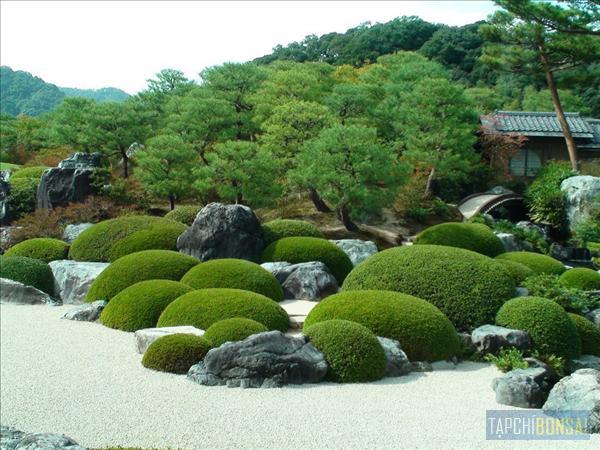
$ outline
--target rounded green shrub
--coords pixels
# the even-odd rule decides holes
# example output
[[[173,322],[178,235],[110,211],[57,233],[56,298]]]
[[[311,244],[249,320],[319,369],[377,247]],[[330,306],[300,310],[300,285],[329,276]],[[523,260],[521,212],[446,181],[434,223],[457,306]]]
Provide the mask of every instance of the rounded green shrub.
[[[581,345],[576,328],[566,311],[557,302],[540,297],[533,297],[520,297],[509,300],[500,309],[496,317],[496,323],[501,326],[525,331],[529,333],[533,349],[545,355],[554,355],[570,359],[579,355],[581,351]]]
[[[289,328],[289,318],[284,309],[272,300],[260,294],[237,289],[212,288],[193,291],[183,295],[168,305],[159,318],[157,325],[159,327],[190,325],[200,329],[206,330],[216,322],[226,319],[240,317],[254,320],[264,325],[270,330],[278,330],[284,332]]]
[[[443,223],[427,228],[417,235],[414,243],[418,245],[426,244],[437,245],[442,245],[466,249],[492,257],[499,255],[505,251],[504,246],[499,238],[494,234],[490,228],[485,225],[476,223],[460,223],[451,222],[447,223]]]
[[[324,239],[309,237],[290,237],[280,239],[267,246],[262,255],[263,262],[274,262],[279,261],[293,263],[291,264],[314,261],[319,261],[325,264],[338,281],[341,284],[354,266],[348,256],[336,245]]]
[[[307,221],[302,220],[282,219],[276,219],[262,224],[264,238],[267,244],[269,244],[277,240],[288,237],[307,237],[324,238],[323,233],[313,224]]]
[[[119,240],[109,251],[109,260],[114,261],[123,256],[140,251],[153,249],[176,250],[177,239],[187,228],[184,224],[177,222],[158,224],[150,228],[135,232]]]
[[[600,273],[588,268],[575,268],[565,271],[559,278],[560,283],[568,287],[584,290],[600,290]]]
[[[57,239],[47,238],[35,238],[20,242],[9,249],[5,252],[5,256],[20,256],[38,259],[47,263],[52,261],[66,259],[69,251],[69,245],[63,241]]]
[[[559,261],[549,256],[537,253],[521,251],[522,252],[509,252],[498,255],[495,259],[503,259],[518,262],[528,267],[536,273],[534,274],[551,274],[560,275],[566,270],[563,264]]]
[[[32,178],[18,178],[10,180],[10,191],[6,199],[7,209],[7,213],[11,219],[17,219],[26,214],[34,212],[36,205],[36,199],[39,180]]]
[[[304,328],[306,329],[320,322],[336,319],[347,320],[359,323],[370,329],[375,335],[398,340],[411,361],[427,361],[446,360],[460,353],[459,338],[453,326],[446,316],[435,306],[421,299],[409,295],[388,291],[348,291],[329,296],[314,307],[305,319]]]
[[[496,261],[504,267],[510,274],[517,285],[518,285],[524,281],[528,278],[535,275],[535,272],[527,266],[521,263],[507,259],[497,259]]]
[[[0,256],[0,278],[7,278],[36,288],[50,295],[54,295],[54,279],[52,271],[49,265],[43,261],[27,257],[19,256]]]
[[[24,167],[18,170],[11,175],[11,181],[15,179],[29,178],[39,180],[43,174],[50,167],[40,166],[32,166],[30,167]]]
[[[145,367],[153,370],[178,374],[186,374],[192,366],[196,364],[202,360],[211,348],[210,344],[204,337],[188,334],[174,334],[161,337],[152,343],[148,348],[143,356],[142,363]]]
[[[106,262],[111,260],[111,250],[123,239],[139,231],[153,228],[159,226],[172,225],[174,222],[167,219],[157,217],[141,216],[125,216],[108,220],[98,223],[84,231],[72,242],[68,258],[79,261],[95,261]],[[142,235],[141,241],[148,242],[146,238]],[[176,250],[174,242],[170,250]]]
[[[92,302],[98,300],[110,300],[124,289],[136,283],[147,280],[164,279],[178,281],[192,267],[199,263],[197,259],[177,252],[165,250],[148,250],[127,255],[110,264],[93,282],[86,297],[86,302]]]
[[[600,356],[600,329],[597,328],[596,325],[589,320],[577,314],[569,313],[569,316],[576,327],[581,344],[581,354]]]
[[[197,206],[189,205],[182,205],[184,206],[179,206],[172,210],[167,213],[164,217],[166,219],[172,220],[183,223],[188,226],[192,225],[197,215],[202,208]]]
[[[205,332],[204,337],[210,342],[213,347],[218,347],[227,342],[241,341],[254,334],[268,331],[266,326],[254,320],[236,317],[236,318],[225,319],[214,323]]]
[[[306,328],[305,333],[316,348],[323,353],[328,364],[327,378],[332,381],[343,383],[376,381],[385,375],[386,359],[384,351],[375,334],[366,327],[355,322],[344,320],[327,320]]]
[[[438,307],[460,331],[469,331],[478,326],[492,322],[498,310],[505,300],[513,297],[515,292],[515,283],[509,273],[494,260],[485,256],[468,250],[444,246],[426,245],[414,245],[393,248],[378,253],[370,257],[350,273],[343,284],[343,289],[347,291],[360,290],[385,290],[406,293],[426,300]]]
[[[194,267],[182,277],[181,282],[187,284],[195,289],[216,288],[227,288],[240,289],[258,293],[270,298],[278,302],[283,300],[283,290],[280,284],[274,276],[268,271],[257,264],[244,260],[227,258],[211,260],[200,264]]]
[[[177,281],[156,279],[143,281],[134,284],[126,288],[113,297],[100,315],[100,322],[108,327],[130,332],[145,328],[155,327],[160,315],[167,305],[185,293],[192,291],[190,287]]]

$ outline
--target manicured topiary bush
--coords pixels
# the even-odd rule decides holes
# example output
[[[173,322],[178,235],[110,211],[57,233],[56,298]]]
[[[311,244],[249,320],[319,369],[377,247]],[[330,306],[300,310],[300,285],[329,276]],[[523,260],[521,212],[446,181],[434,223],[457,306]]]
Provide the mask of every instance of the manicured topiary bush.
[[[0,278],[7,278],[36,288],[51,295],[54,295],[54,280],[52,271],[47,263],[37,259],[19,256],[0,256]]]
[[[343,290],[386,290],[406,293],[426,300],[438,307],[450,320],[459,331],[470,331],[475,327],[492,322],[498,310],[504,301],[514,296],[515,283],[509,273],[494,260],[483,255],[467,250],[444,246],[426,245],[414,245],[393,248],[378,253],[370,257],[350,273],[343,285]]]
[[[100,315],[100,322],[108,327],[131,332],[141,329],[155,327],[160,315],[167,305],[185,293],[192,291],[191,287],[177,281],[159,279],[142,281],[134,284],[124,289],[112,298]]]
[[[123,257],[110,264],[96,279],[92,284],[86,297],[87,302],[99,300],[109,300],[126,288],[141,281],[157,279],[179,280],[189,269],[199,263],[197,259],[177,252],[165,250],[149,250],[130,254]]]
[[[455,223],[451,222],[436,225],[423,230],[416,238],[414,243],[420,245],[425,244],[442,245],[466,249],[492,257],[499,255],[505,251],[504,247],[500,239],[486,225],[474,223]]]
[[[317,323],[334,319],[349,320],[367,326],[375,335],[398,340],[411,361],[429,361],[444,360],[460,354],[460,346],[458,336],[450,321],[438,308],[423,300],[409,295],[387,291],[355,291],[353,292],[342,292],[328,297],[313,308],[306,318],[304,324],[305,330]]]
[[[231,318],[240,317],[251,319],[263,324],[270,330],[279,330],[285,333],[289,326],[289,319],[287,313],[274,301],[260,294],[237,289],[216,289],[205,289],[193,291],[183,295],[168,305],[159,318],[157,325],[161,327],[185,325],[191,325],[197,328],[206,330],[217,321]]]
[[[195,289],[214,288],[227,288],[240,289],[258,293],[270,298],[278,302],[283,300],[283,290],[280,284],[272,274],[257,264],[244,260],[227,258],[225,259],[217,259],[205,262],[194,267],[182,277],[181,282],[187,284]]]
[[[6,251],[5,256],[20,256],[38,259],[45,262],[50,262],[56,260],[66,259],[69,251],[69,245],[63,241],[57,239],[47,238],[35,238],[20,242]]]
[[[535,272],[527,266],[521,263],[514,261],[506,259],[497,259],[496,261],[504,267],[510,274],[514,280],[517,285],[519,285],[529,277],[534,276]]]
[[[211,347],[209,342],[204,337],[188,334],[174,334],[161,337],[152,343],[148,348],[143,356],[142,363],[145,367],[158,371],[167,372],[178,374],[186,374],[192,366],[196,364],[202,360]]]
[[[600,330],[589,320],[577,314],[569,313],[569,316],[576,327],[581,344],[581,353],[591,355],[600,356]]]
[[[288,237],[307,237],[324,238],[323,233],[313,224],[307,221],[302,220],[278,219],[262,224],[263,233],[266,243],[269,244],[277,240]]]
[[[600,273],[588,268],[574,268],[568,270],[561,275],[559,279],[560,283],[568,287],[584,290],[600,290]]]
[[[501,326],[525,331],[529,333],[533,349],[543,354],[548,355],[552,354],[569,359],[578,356],[581,352],[581,345],[576,328],[566,311],[557,302],[539,297],[519,297],[510,300],[503,305],[496,317],[496,323]]]
[[[164,218],[180,222],[188,226],[191,226],[197,215],[202,208],[197,206],[187,205],[182,205],[184,206],[179,206],[165,215]]]
[[[239,317],[237,318],[233,318],[221,320],[211,325],[205,332],[204,337],[210,342],[213,347],[218,347],[227,342],[231,342],[243,340],[252,335],[263,332],[268,331],[266,326],[254,320]]]
[[[280,239],[267,246],[263,253],[262,258],[263,262],[285,261],[293,264],[302,262],[319,261],[326,265],[338,281],[341,284],[354,266],[349,258],[339,247],[325,239],[310,237],[290,237]]]
[[[11,181],[15,179],[29,178],[39,180],[45,171],[50,168],[43,166],[32,166],[30,167],[24,167],[18,170],[11,175]]]
[[[559,261],[549,256],[537,253],[521,251],[523,252],[509,252],[498,255],[495,259],[504,259],[517,262],[527,266],[537,274],[551,274],[560,275],[566,270],[563,264]]]
[[[135,232],[119,240],[109,251],[109,260],[114,261],[123,256],[140,251],[153,249],[176,250],[177,239],[187,228],[184,224],[177,222],[158,224],[150,228]]]
[[[344,383],[376,381],[385,375],[386,359],[384,351],[375,334],[366,327],[355,322],[344,320],[328,320],[316,324],[305,329],[305,333],[316,348],[323,353],[328,364],[327,379],[337,382]]]

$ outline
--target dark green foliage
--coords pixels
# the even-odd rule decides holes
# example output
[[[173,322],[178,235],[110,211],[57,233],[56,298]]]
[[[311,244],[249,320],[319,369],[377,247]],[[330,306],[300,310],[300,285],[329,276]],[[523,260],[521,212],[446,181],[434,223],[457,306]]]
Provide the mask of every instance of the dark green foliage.
[[[34,238],[18,243],[6,251],[5,256],[21,256],[31,258],[38,259],[47,263],[56,260],[66,259],[69,251],[69,245],[63,241],[57,239],[47,238]]]
[[[209,341],[214,348],[218,347],[227,342],[241,341],[254,334],[268,331],[266,326],[254,320],[243,318],[231,318],[218,321],[211,325],[206,331],[203,337]]]
[[[36,77],[29,73],[24,71],[13,71],[9,66],[0,66],[0,112],[7,113],[16,116],[23,114],[31,116],[36,116],[52,110],[62,101],[64,95],[57,86],[45,82],[40,78]]]
[[[177,221],[189,226],[191,226],[198,213],[202,208],[198,206],[189,205],[177,206],[174,210],[168,212],[164,217],[166,219]]]
[[[0,256],[0,278],[5,278],[20,282],[26,285],[32,286],[51,295],[54,295],[54,278],[51,270],[47,263],[36,259],[19,256]]]
[[[336,245],[324,239],[309,237],[290,237],[277,240],[266,247],[262,256],[262,261],[267,262],[282,261],[294,264],[303,262],[320,261],[326,265],[339,282],[341,284],[352,269],[353,265],[348,256]]]
[[[148,250],[127,255],[115,261],[98,276],[91,286],[86,297],[86,302],[92,302],[98,300],[109,300],[126,288],[141,281],[158,279],[179,280],[192,267],[199,263],[197,259],[174,251],[162,250]]]
[[[594,270],[587,268],[574,268],[566,271],[560,276],[559,281],[566,286],[572,288],[584,290],[600,290],[600,273]]]
[[[191,325],[206,331],[213,323],[230,318],[241,317],[254,320],[264,325],[270,330],[278,330],[284,332],[289,328],[289,319],[287,313],[277,303],[262,295],[252,292],[236,289],[204,289],[191,292],[182,296],[173,302],[164,310],[159,319],[157,325],[161,327],[185,325]]]
[[[279,239],[289,237],[310,237],[323,238],[325,237],[321,231],[313,224],[307,221],[301,220],[281,219],[278,219],[262,224],[263,234],[267,245]]]
[[[535,272],[527,266],[521,263],[514,261],[506,259],[497,259],[498,263],[500,263],[510,274],[517,285],[519,285],[527,279],[527,278],[535,275]]]
[[[589,320],[577,314],[569,313],[569,315],[576,328],[581,344],[581,354],[600,356],[600,329]]]
[[[240,289],[258,293],[278,302],[283,300],[283,290],[280,284],[272,274],[257,264],[248,261],[237,259],[217,259],[205,262],[194,267],[184,275],[181,281],[195,289],[216,288],[225,288]]]
[[[458,223],[450,222],[436,225],[423,230],[415,239],[415,244],[424,244],[443,245],[453,247],[462,248],[493,257],[504,252],[504,246],[498,237],[494,234],[490,228],[485,225],[473,223]]]
[[[124,289],[112,298],[101,314],[100,322],[108,327],[131,332],[141,329],[155,327],[160,315],[167,305],[185,293],[192,291],[190,287],[180,282],[160,279],[138,282]]]
[[[135,252],[154,249],[171,250],[176,250],[177,239],[187,228],[184,224],[177,222],[160,223],[149,228],[137,231],[123,238],[116,242],[109,252],[109,261],[115,261],[121,257]]]
[[[43,173],[50,168],[43,166],[34,166],[30,167],[24,167],[14,172],[11,176],[10,181],[14,181],[15,179],[26,178],[31,178],[35,179],[39,181]]]
[[[577,357],[581,352],[581,344],[577,333],[577,329],[564,309],[554,301],[539,297],[518,297],[510,300],[503,305],[496,317],[496,323],[501,326],[526,331],[530,336],[532,343],[532,348],[544,354],[552,354],[568,358]]]
[[[508,372],[515,369],[524,369],[528,368],[528,363],[524,359],[522,352],[513,347],[514,348],[505,348],[501,350],[497,356],[491,353],[485,355],[483,360],[495,364],[498,369],[503,372]]]
[[[600,300],[592,294],[576,288],[569,287],[562,283],[559,276],[555,275],[546,275],[535,275],[527,278],[523,283],[523,287],[527,288],[531,296],[547,298],[556,302],[568,311],[580,314],[584,314],[596,308],[600,307]]]
[[[559,275],[566,270],[563,264],[559,261],[549,256],[531,252],[520,251],[522,252],[508,252],[497,256],[496,259],[503,259],[518,262],[528,267],[537,274],[554,274]]]
[[[387,290],[401,292],[419,297],[437,306],[450,320],[458,330],[469,331],[478,326],[491,322],[504,301],[514,296],[515,284],[510,274],[492,259],[471,251],[452,247],[432,245],[416,245],[393,248],[377,253],[355,268],[347,277],[342,288],[347,291],[358,290]]]
[[[142,363],[145,367],[153,370],[178,374],[186,374],[192,366],[201,361],[211,348],[210,344],[204,337],[188,334],[174,334],[161,337],[152,343],[148,348],[143,356]]]
[[[7,197],[7,204],[8,214],[11,219],[17,219],[24,215],[32,212],[35,210],[37,190],[39,182],[39,179],[33,178],[18,178],[10,181],[10,191]]]
[[[317,323],[334,319],[350,320],[364,325],[377,335],[398,340],[410,360],[429,361],[444,360],[460,354],[460,345],[457,333],[448,318],[437,308],[424,300],[397,292],[381,291],[355,291],[339,293],[326,298],[314,307],[305,320],[304,327],[308,328]]]

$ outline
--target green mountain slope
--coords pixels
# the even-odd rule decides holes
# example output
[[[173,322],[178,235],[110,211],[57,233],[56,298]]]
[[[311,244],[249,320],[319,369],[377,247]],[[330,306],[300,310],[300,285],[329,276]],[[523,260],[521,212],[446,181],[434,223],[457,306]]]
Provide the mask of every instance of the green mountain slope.
[[[64,93],[66,97],[82,97],[94,100],[98,102],[117,101],[117,102],[124,101],[130,96],[123,90],[117,88],[111,87],[96,89],[84,89],[60,87],[59,89]]]

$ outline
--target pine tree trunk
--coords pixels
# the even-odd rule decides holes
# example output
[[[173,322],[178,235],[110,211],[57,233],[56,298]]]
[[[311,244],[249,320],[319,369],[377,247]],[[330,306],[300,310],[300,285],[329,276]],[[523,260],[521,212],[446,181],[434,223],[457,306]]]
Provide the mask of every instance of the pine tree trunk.
[[[129,159],[126,153],[126,151],[122,152],[121,151],[123,163],[123,176],[124,178],[128,178],[129,176],[129,170],[128,159]]]
[[[343,224],[346,229],[351,232],[355,232],[360,231],[358,227],[351,219],[346,208],[344,206],[337,208],[336,212],[339,219]]]
[[[431,196],[432,192],[432,185],[435,174],[435,167],[433,167],[430,172],[428,176],[425,188],[425,197],[427,197]]]
[[[170,202],[170,209],[173,210],[175,209],[175,200],[174,196],[170,196],[169,198]]]
[[[323,200],[318,193],[314,188],[309,188],[309,197],[310,199],[313,203],[316,209],[320,212],[331,212],[331,210]]]

